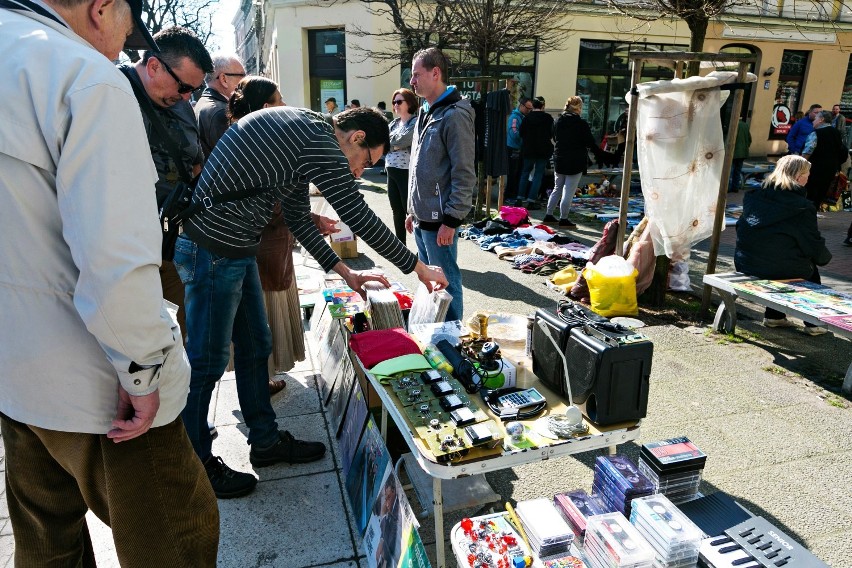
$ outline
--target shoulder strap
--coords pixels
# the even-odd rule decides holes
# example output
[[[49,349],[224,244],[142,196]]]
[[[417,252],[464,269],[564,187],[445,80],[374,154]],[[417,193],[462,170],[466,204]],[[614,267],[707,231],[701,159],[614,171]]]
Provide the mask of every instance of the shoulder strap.
[[[140,85],[135,81],[127,67],[120,66],[119,69],[127,78],[133,90],[142,111],[146,114],[157,137],[164,142],[165,146],[175,163],[178,173],[183,181],[188,184],[192,183],[193,179],[189,172],[186,170],[181,151],[177,144],[165,126],[155,110],[149,98]],[[0,0],[2,2],[7,0]]]
[[[39,5],[28,0],[0,0],[0,8],[11,10],[24,10],[31,11],[58,23],[64,27],[68,26],[49,11]]]
[[[260,194],[270,188],[264,187],[255,187],[223,194],[219,194],[212,197],[205,197],[198,201],[192,203],[183,211],[179,215],[178,221],[184,221],[194,216],[203,210],[207,210],[218,204],[230,202],[252,197]]]

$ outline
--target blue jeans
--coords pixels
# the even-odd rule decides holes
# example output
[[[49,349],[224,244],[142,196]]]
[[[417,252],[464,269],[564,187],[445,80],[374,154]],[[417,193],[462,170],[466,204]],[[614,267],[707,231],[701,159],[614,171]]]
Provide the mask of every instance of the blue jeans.
[[[249,430],[248,443],[262,448],[270,446],[279,439],[276,417],[270,401],[267,364],[271,349],[271,335],[266,316],[258,270],[255,257],[233,259],[219,256],[199,246],[182,235],[177,241],[174,262],[185,288],[187,335],[186,350],[192,370],[188,400],[182,416],[190,441],[199,458],[204,461],[211,455],[212,441],[207,423],[208,410],[215,385],[226,369],[230,356],[230,342],[234,342],[234,361],[237,391],[242,414]]]
[[[458,235],[457,229],[452,244],[448,246],[437,246],[437,231],[427,231],[415,226],[414,233],[419,259],[427,265],[433,265],[441,267],[448,282],[447,291],[453,298],[446,316],[446,321],[460,320],[463,314],[462,280],[460,270],[457,263]]]
[[[540,159],[524,158],[519,187],[518,192],[518,199],[521,200],[533,201],[537,200],[545,171],[548,161],[547,159]],[[530,171],[534,173],[531,185],[529,180]]]

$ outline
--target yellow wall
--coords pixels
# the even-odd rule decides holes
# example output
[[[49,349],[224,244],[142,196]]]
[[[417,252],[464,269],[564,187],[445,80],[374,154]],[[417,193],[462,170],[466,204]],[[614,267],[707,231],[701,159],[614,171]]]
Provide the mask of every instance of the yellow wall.
[[[390,25],[383,19],[371,16],[360,2],[342,2],[330,7],[319,7],[311,4],[303,5],[299,3],[274,2],[268,5],[267,12],[272,17],[267,23],[271,38],[274,29],[278,55],[278,66],[269,72],[280,85],[283,99],[291,106],[309,106],[310,85],[309,74],[308,29],[346,28],[347,57],[346,72],[347,99],[359,99],[362,105],[371,106],[384,99],[390,111],[390,99],[399,82],[398,68],[378,78],[366,78],[358,77],[373,74],[377,71],[372,62],[358,63],[352,60],[357,56],[352,48],[356,43],[371,49],[382,49],[377,38],[357,38],[349,32],[356,27],[371,30],[379,30]],[[271,52],[271,46],[267,46],[267,53]]]
[[[352,45],[359,43],[367,47],[380,48],[377,38],[356,38],[351,32],[355,26],[374,31],[391,28],[387,19],[371,15],[361,2],[344,1],[325,7],[301,0],[270,0],[267,4],[267,58],[277,53],[275,69],[270,72],[281,85],[282,96],[290,105],[307,106],[309,99],[307,29],[344,27],[347,31],[347,95],[370,107],[383,100],[390,104],[391,94],[398,86],[399,68],[377,78],[359,78],[378,72],[379,66],[371,61],[358,62]],[[838,45],[852,45],[852,32],[833,28],[828,24],[820,30],[822,36],[833,38],[837,33],[837,41],[826,43],[800,41],[751,40],[723,37],[733,27],[715,21],[708,30],[704,51],[715,52],[729,44],[748,44],[756,47],[759,55],[753,101],[743,101],[751,106],[752,156],[759,157],[786,152],[784,140],[769,140],[768,134],[782,54],[785,49],[812,51],[811,63],[806,75],[801,103],[805,108],[815,101],[829,108],[840,99],[850,52],[840,50]],[[566,24],[573,32],[560,49],[538,55],[534,95],[544,95],[549,111],[560,111],[566,98],[575,94],[580,40],[589,40],[660,43],[689,45],[689,30],[681,20],[667,20],[645,23],[618,17],[578,12],[566,19]],[[766,33],[769,27],[737,20],[734,25],[739,29]],[[769,88],[764,90],[763,70],[773,66],[776,71],[769,79]],[[775,19],[773,30],[785,30],[784,21]]]

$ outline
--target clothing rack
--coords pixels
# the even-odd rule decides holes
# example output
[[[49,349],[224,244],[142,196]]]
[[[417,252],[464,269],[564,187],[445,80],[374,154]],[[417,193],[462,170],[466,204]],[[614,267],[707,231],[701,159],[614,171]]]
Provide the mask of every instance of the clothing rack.
[[[681,77],[686,63],[703,61],[721,63],[738,63],[737,85],[744,84],[749,64],[757,62],[757,56],[752,54],[741,54],[694,52],[668,52],[638,51],[629,53],[628,59],[631,63],[631,82],[630,91],[635,97],[644,62],[675,62],[675,77]],[[742,88],[736,88],[734,92],[733,104],[730,116],[725,145],[726,149],[718,195],[710,247],[705,275],[715,273],[729,180],[735,142],[744,93]],[[620,198],[619,221],[615,253],[623,257],[626,220],[631,178],[630,174],[622,176],[622,185]],[[636,141],[636,125],[638,105],[632,103],[629,108],[624,160],[624,172],[632,172],[634,150]],[[712,288],[706,285],[703,290],[701,311],[705,314],[710,306]]]

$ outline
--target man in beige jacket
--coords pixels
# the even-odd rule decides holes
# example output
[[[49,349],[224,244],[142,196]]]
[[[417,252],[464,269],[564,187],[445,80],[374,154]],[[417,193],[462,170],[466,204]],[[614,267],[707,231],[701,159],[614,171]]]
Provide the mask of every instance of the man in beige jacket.
[[[189,371],[178,328],[163,307],[158,271],[161,238],[153,189],[156,174],[148,148],[140,112],[126,78],[112,64],[133,31],[155,47],[141,20],[141,0],[0,0],[0,53],[13,80],[0,83],[0,97],[12,112],[0,124],[0,313],[0,422],[6,458],[6,497],[15,540],[15,566],[95,565],[84,517],[88,508],[112,528],[121,566],[215,566],[218,541],[218,511],[210,485],[188,441],[179,415],[186,402]]]

